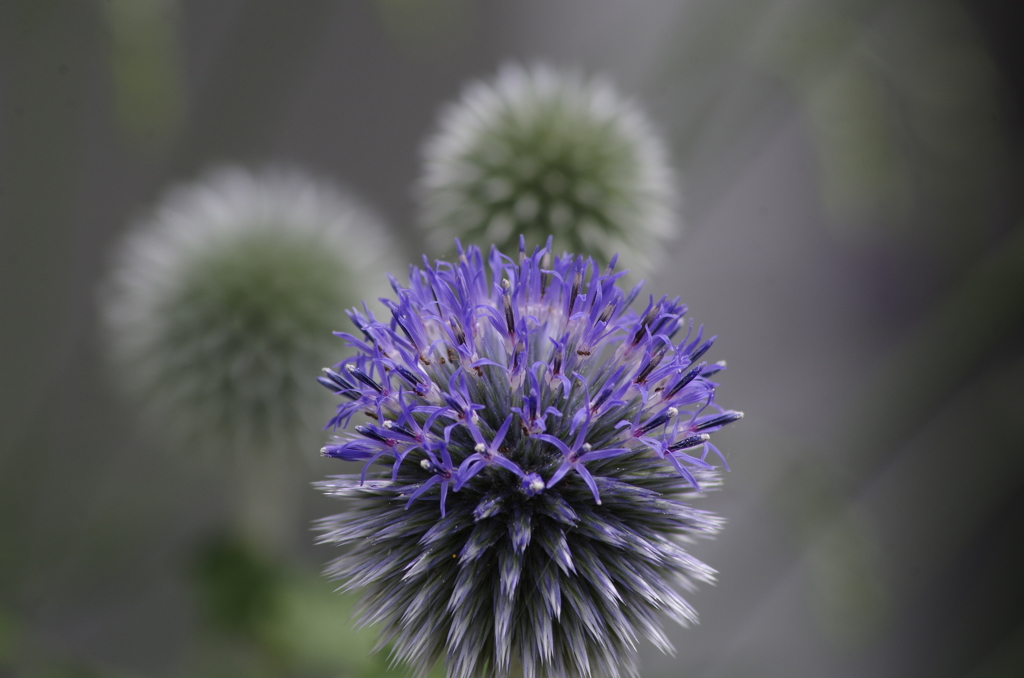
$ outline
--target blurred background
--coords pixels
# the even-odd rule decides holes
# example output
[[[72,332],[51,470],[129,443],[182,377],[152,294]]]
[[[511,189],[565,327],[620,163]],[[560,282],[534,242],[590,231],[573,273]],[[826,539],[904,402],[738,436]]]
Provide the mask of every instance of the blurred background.
[[[649,291],[680,296],[719,339],[712,358],[729,360],[717,400],[748,415],[715,438],[732,466],[722,490],[701,503],[728,519],[724,533],[692,551],[720,572],[718,585],[690,596],[703,620],[698,628],[669,630],[679,654],[667,658],[644,646],[643,676],[903,676],[983,678],[1024,675],[1024,40],[1024,4],[993,0],[434,0],[275,1],[269,0],[0,0],[0,612],[0,676],[374,676],[388,671],[385,655],[368,656],[374,634],[352,632],[346,599],[318,577],[333,548],[315,545],[309,521],[338,511],[337,503],[306,491],[286,566],[226,540],[228,469],[166,446],[159,431],[142,425],[114,386],[99,340],[96,295],[118,238],[169,186],[195,178],[213,164],[287,162],[347,185],[386,219],[395,255],[412,262],[423,248],[413,197],[423,140],[468,80],[490,77],[504,61],[547,62],[605,75],[646,109],[670,145],[684,195],[684,233],[667,245],[668,263],[650,279]],[[342,470],[309,448],[302,483]]]

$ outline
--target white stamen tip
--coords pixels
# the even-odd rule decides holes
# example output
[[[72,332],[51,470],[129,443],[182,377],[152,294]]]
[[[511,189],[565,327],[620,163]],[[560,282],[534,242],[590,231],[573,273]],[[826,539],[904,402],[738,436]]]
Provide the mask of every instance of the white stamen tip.
[[[545,485],[544,481],[538,478],[531,481],[529,485],[530,490],[534,492],[539,492],[545,489]]]
[[[744,417],[744,413],[739,411],[735,412],[735,414],[738,419],[740,419]]]
[[[671,408],[668,408],[667,412],[670,417],[674,417],[678,415],[678,409],[674,407],[669,407]]]
[[[588,443],[584,443],[582,447],[583,452],[589,452],[592,450],[592,446]]]
[[[384,422],[383,427],[389,430],[393,429],[393,422],[389,420]]]
[[[354,372],[355,370],[356,369],[354,365],[350,364],[345,364],[345,369],[350,373]]]
[[[430,470],[431,466],[431,462],[427,459],[423,459],[420,463],[421,467],[425,470]]]
[[[475,452],[478,453],[482,453],[486,451],[486,445],[482,443],[478,443],[474,448]]]

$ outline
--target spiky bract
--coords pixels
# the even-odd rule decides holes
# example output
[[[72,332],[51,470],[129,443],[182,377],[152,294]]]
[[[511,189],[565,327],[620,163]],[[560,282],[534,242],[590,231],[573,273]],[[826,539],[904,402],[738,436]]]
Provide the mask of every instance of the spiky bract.
[[[579,73],[538,66],[528,69],[508,64],[491,83],[477,82],[466,89],[461,100],[444,111],[437,134],[425,146],[425,171],[421,182],[422,220],[439,250],[448,248],[455,236],[468,243],[493,244],[506,253],[514,251],[519,234],[525,234],[528,245],[543,244],[550,233],[554,236],[554,251],[589,253],[605,264],[617,252],[627,256],[636,274],[649,268],[660,241],[676,232],[675,183],[664,146],[641,111],[602,80],[585,78]]]
[[[310,437],[311,421],[329,410],[311,377],[336,353],[331,332],[344,317],[345,308],[378,289],[379,267],[395,263],[387,256],[380,221],[362,205],[325,183],[294,170],[277,168],[254,173],[236,167],[210,171],[198,182],[169,190],[149,218],[138,224],[121,245],[102,300],[108,338],[120,377],[164,430],[209,447],[286,449]]]
[[[366,463],[361,475],[332,477],[321,488],[348,503],[346,512],[322,521],[323,540],[350,547],[328,570],[349,588],[366,587],[361,621],[382,625],[381,645],[392,644],[394,657],[424,673],[443,656],[449,677],[507,676],[516,664],[525,676],[636,675],[636,640],[644,635],[666,652],[671,647],[661,628],[660,613],[686,625],[697,616],[676,590],[712,580],[713,571],[685,552],[680,543],[718,532],[721,520],[684,502],[718,483],[708,434],[742,416],[715,406],[713,376],[725,364],[699,361],[712,344],[682,320],[686,309],[677,300],[651,298],[640,315],[629,309],[640,286],[627,293],[615,286],[622,273],[600,270],[592,260],[565,255],[552,260],[545,248],[514,262],[492,248],[486,263],[477,247],[459,248],[458,261],[411,269],[408,288],[392,280],[397,299],[386,302],[393,317],[385,323],[359,311],[351,314],[360,336],[341,334],[359,353],[326,371],[320,381],[344,399],[332,424],[346,427],[355,416],[369,419],[324,448],[325,456]]]

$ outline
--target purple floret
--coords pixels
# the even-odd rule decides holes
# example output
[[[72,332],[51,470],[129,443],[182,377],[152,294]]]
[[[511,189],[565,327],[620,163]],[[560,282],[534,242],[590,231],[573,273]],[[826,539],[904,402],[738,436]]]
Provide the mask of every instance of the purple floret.
[[[329,493],[350,498],[347,512],[324,520],[325,541],[359,545],[332,563],[331,575],[368,590],[363,622],[383,624],[382,643],[393,643],[393,655],[424,672],[443,656],[449,676],[507,676],[514,656],[525,675],[635,675],[635,638],[645,636],[667,650],[658,615],[663,612],[682,624],[692,623],[696,615],[674,587],[713,579],[713,571],[684,552],[680,542],[717,533],[721,521],[680,501],[719,484],[715,461],[725,462],[709,435],[743,415],[715,404],[716,383],[708,378],[726,366],[699,362],[715,342],[684,319],[687,308],[676,299],[650,297],[639,314],[630,308],[641,287],[625,292],[618,286],[623,274],[576,255],[552,256],[547,246],[513,260],[493,248],[485,260],[479,249],[458,247],[458,260],[410,268],[408,287],[391,278],[396,298],[382,301],[392,318],[382,322],[366,309],[349,312],[359,334],[338,333],[357,353],[319,379],[342,399],[330,428],[347,428],[355,417],[367,420],[323,448],[324,455],[365,464],[360,475],[336,477],[321,484]]]

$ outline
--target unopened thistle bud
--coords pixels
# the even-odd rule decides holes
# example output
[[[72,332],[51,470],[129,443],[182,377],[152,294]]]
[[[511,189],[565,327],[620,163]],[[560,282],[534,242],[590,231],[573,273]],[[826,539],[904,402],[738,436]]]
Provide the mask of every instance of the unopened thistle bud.
[[[504,67],[492,82],[477,82],[466,89],[460,101],[443,111],[438,132],[425,144],[425,171],[420,183],[421,219],[437,249],[448,248],[455,236],[468,243],[493,244],[508,255],[514,250],[522,233],[530,247],[544,243],[549,235],[554,236],[552,252],[586,252],[606,264],[617,251],[628,257],[637,274],[646,272],[661,241],[677,231],[675,181],[664,146],[641,111],[604,81],[542,66],[527,68],[511,65]]]
[[[196,183],[175,188],[167,193],[148,219],[139,224],[122,243],[102,301],[107,333],[119,374],[157,422],[192,442],[211,447],[286,449],[310,438],[311,420],[328,407],[313,379],[333,351],[333,335],[348,306],[379,289],[365,283],[389,264],[380,221],[362,205],[328,185],[292,170],[272,169],[254,174],[237,167],[213,170]]]

